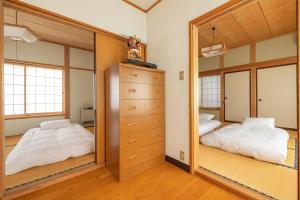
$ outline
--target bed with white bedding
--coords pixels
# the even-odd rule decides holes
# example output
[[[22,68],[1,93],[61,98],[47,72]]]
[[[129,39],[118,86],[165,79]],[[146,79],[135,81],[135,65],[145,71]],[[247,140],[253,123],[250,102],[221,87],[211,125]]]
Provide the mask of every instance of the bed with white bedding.
[[[221,122],[217,120],[213,120],[214,116],[213,114],[204,113],[200,113],[199,116],[199,136],[201,136],[208,133],[212,131],[221,125]]]
[[[210,120],[204,119],[200,119],[199,122],[199,136],[203,136],[203,135],[208,133],[219,127],[221,124],[221,122],[217,120]]]
[[[50,128],[34,128],[27,131],[22,137],[19,142],[15,147],[8,155],[5,162],[5,171],[6,175],[11,175],[30,168],[37,166],[41,166],[62,161],[72,157],[77,157],[85,155],[91,153],[95,151],[95,142],[94,135],[84,128],[78,124],[71,124],[61,128]]]
[[[285,130],[278,128],[272,128],[260,126],[247,126],[240,124],[232,124],[218,130],[205,135],[200,138],[201,143],[208,146],[219,148],[226,151],[239,154],[245,155],[256,159],[279,164],[283,164],[286,159],[287,155],[287,142],[289,138],[288,134]]]

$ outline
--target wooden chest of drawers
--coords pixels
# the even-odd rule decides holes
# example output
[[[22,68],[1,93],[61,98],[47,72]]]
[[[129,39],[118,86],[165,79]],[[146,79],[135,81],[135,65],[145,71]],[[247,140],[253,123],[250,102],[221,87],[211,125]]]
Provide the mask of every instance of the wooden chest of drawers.
[[[131,65],[120,64],[113,66],[106,71],[106,166],[111,171],[115,178],[120,181],[154,166],[164,161],[165,152],[164,141],[164,88],[164,71],[144,68]]]

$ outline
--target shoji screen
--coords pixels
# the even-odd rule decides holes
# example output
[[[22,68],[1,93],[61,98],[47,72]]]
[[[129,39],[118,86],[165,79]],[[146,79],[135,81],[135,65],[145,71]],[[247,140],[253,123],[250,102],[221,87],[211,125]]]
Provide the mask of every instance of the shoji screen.
[[[250,115],[250,71],[240,71],[242,72],[225,73],[225,120],[228,121],[241,122],[243,121],[245,117],[249,117]]]
[[[297,128],[297,88],[296,75],[297,71],[296,69],[296,65],[288,65],[286,66],[274,67],[270,68],[260,69],[257,70],[257,98],[258,100],[257,105],[258,117],[274,117],[276,122],[276,126],[288,128]]]

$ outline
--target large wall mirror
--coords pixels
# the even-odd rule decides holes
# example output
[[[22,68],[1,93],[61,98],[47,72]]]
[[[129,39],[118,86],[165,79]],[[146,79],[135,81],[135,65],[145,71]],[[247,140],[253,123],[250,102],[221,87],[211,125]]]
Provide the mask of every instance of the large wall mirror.
[[[81,168],[95,165],[95,69],[94,32],[83,29],[11,8],[4,7],[4,76],[4,89],[5,139],[4,143],[5,163],[5,187],[7,191],[11,191],[22,188],[47,179],[50,177]]]
[[[283,199],[296,200],[298,192],[298,150],[299,128],[297,112],[299,95],[297,91],[298,85],[297,39],[296,10],[296,0],[277,1],[259,0],[246,3],[220,15],[198,26],[199,52],[199,76],[198,80],[199,102],[199,123],[198,135],[199,139],[198,170],[202,173],[209,173],[225,179],[236,188],[250,189],[258,194],[259,199]],[[216,45],[219,51],[205,53],[205,47]],[[225,43],[226,48],[222,48]]]

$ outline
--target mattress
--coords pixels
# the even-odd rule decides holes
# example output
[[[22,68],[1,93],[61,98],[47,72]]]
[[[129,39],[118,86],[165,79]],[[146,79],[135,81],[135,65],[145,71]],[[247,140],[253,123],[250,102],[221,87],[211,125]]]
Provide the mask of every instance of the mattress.
[[[287,155],[287,143],[289,136],[287,132],[283,129],[277,128],[273,131],[271,130],[246,128],[239,124],[233,124],[223,128],[205,135],[200,138],[201,143],[208,146],[214,147],[230,152],[240,154],[247,156],[252,157],[256,159],[279,164],[283,164],[286,159]]]
[[[8,175],[14,174],[19,172],[33,167],[46,165],[52,163],[60,162],[72,157],[77,157],[85,155],[90,153],[95,152],[95,140],[94,135],[84,128],[78,124],[74,124],[70,127],[58,129],[45,130],[43,131],[39,128],[34,128],[27,131],[22,137],[19,142],[15,147],[8,155],[5,162],[5,174]]]
[[[212,131],[221,125],[221,122],[217,120],[206,120],[203,119],[199,120],[199,136],[203,136],[203,135]]]

